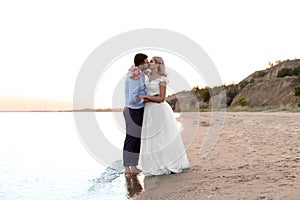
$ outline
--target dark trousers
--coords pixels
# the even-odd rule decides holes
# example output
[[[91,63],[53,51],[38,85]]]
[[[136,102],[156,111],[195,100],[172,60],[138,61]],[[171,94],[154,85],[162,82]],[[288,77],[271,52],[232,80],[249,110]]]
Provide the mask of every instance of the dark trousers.
[[[132,166],[137,166],[138,164],[140,150],[141,138],[141,133],[143,120],[144,108],[138,109],[133,109],[126,107],[125,107],[123,111],[124,119],[125,117],[126,127],[126,137],[124,142],[123,153],[123,164],[125,167]]]

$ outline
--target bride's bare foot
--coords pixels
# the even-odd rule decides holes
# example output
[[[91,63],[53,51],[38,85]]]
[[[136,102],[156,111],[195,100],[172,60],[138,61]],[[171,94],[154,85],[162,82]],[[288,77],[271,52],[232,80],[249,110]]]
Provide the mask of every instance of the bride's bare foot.
[[[134,174],[138,174],[142,172],[143,171],[139,169],[135,166],[131,166],[131,173]]]

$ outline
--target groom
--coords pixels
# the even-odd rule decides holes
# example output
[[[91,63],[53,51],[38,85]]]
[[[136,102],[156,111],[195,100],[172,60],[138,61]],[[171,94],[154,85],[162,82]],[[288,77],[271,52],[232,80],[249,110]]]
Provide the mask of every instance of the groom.
[[[141,133],[143,120],[144,108],[144,99],[137,101],[136,99],[137,95],[146,94],[145,80],[145,76],[143,72],[149,65],[148,56],[141,53],[137,53],[134,58],[134,62],[135,66],[132,66],[129,70],[129,72],[126,77],[125,84],[125,106],[123,112],[126,124],[126,137],[124,142],[123,153],[123,165],[125,168],[125,174],[137,174],[141,172],[141,170],[137,168],[140,150],[141,138]]]

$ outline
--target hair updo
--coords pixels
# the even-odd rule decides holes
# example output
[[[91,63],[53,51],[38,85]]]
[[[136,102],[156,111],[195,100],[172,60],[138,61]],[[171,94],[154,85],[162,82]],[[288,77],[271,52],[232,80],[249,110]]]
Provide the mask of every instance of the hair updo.
[[[157,68],[157,71],[159,75],[167,76],[165,69],[165,64],[162,58],[157,56],[153,57],[153,58],[155,62],[155,63],[159,65]]]

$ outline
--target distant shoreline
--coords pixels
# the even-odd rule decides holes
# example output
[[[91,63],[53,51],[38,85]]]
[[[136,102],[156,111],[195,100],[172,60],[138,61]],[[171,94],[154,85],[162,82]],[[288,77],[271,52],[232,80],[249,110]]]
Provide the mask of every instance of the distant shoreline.
[[[0,111],[1,112],[122,112],[123,110],[123,108],[113,108],[97,109],[90,109],[86,108],[88,109],[72,110],[36,110],[20,111],[16,111],[18,110],[14,111],[15,110],[10,111]]]
[[[300,108],[287,107],[283,107],[275,109],[260,108],[236,107],[238,108],[228,108],[224,110],[217,110],[205,109],[201,109],[197,111],[184,111],[178,112],[172,111],[175,113],[180,113],[199,112],[204,112],[202,113],[209,112],[216,112],[220,111],[225,112],[300,112]],[[0,111],[0,113],[11,112],[122,112],[123,110],[123,108],[116,108],[110,109],[112,108],[107,108],[105,109],[90,109],[70,110],[35,110],[29,111],[31,110],[25,111],[19,111],[15,110],[9,111]]]

